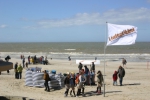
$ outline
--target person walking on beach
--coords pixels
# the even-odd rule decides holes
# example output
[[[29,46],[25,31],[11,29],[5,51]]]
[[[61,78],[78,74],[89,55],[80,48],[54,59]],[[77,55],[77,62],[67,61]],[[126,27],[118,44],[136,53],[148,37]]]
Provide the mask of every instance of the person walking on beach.
[[[72,93],[73,91],[74,97],[76,97],[75,92],[75,76],[73,72],[70,74],[70,86],[71,88],[70,95],[73,96]]]
[[[91,69],[95,74],[95,66],[94,62],[92,62]],[[95,84],[95,75],[94,73],[93,80],[93,84]]]
[[[8,55],[5,59],[7,63],[11,58],[9,55]],[[9,73],[9,70],[7,70],[7,73]]]
[[[43,78],[45,81],[44,86],[45,84],[45,91],[50,92],[50,87],[49,89],[48,81],[50,81],[51,80],[48,73],[47,73],[45,69],[44,73],[44,77]]]
[[[36,64],[37,58],[35,54],[33,63]]]
[[[117,85],[117,80],[118,76],[117,75],[117,71],[115,71],[112,77],[113,77],[113,85]]]
[[[22,77],[22,72],[23,68],[20,63],[19,66],[17,68],[18,75],[18,79],[21,79]]]
[[[28,57],[28,64],[30,64],[30,54]]]
[[[100,70],[98,71],[96,77],[97,75],[97,79],[98,85],[97,83],[97,88],[96,92],[99,94],[101,94],[101,89],[103,81],[103,76]]]
[[[95,65],[93,61],[92,63],[91,70],[93,70],[95,73]]]
[[[90,72],[90,85],[94,85],[93,78],[95,75],[94,71],[92,70],[90,70],[89,74]]]
[[[84,92],[85,88],[84,86],[86,85],[84,85],[86,81],[86,76],[85,78],[84,73],[85,72],[81,71],[80,71],[79,75],[80,73],[78,80],[79,78],[79,81],[77,85],[78,90],[77,91],[77,98],[81,93],[81,88],[82,90],[82,96],[84,96]]]
[[[20,78],[18,76],[17,66],[18,68],[18,63],[17,61],[14,67],[15,75],[15,79],[16,79]]]
[[[86,65],[84,66],[85,70],[85,74],[86,80],[85,84],[88,85],[89,85],[89,69]]]
[[[122,60],[123,68],[125,66],[127,62],[125,58],[123,58]]]
[[[42,55],[42,63],[44,66],[45,61],[44,63],[44,57]]]
[[[65,86],[66,90],[64,94],[65,97],[69,95],[68,94],[70,87],[70,74],[68,73],[64,81]]]
[[[48,63],[47,56],[45,56],[45,61],[44,65],[47,65]]]
[[[23,56],[21,54],[20,56],[21,60]]]
[[[78,68],[80,73],[80,71],[81,71],[83,66],[81,62],[80,61]]]
[[[23,65],[23,69],[25,65],[25,58],[24,56],[22,60]]]
[[[119,78],[120,86],[122,86],[123,78],[125,75],[125,71],[123,67],[121,66],[119,66],[118,73]]]
[[[68,55],[68,60],[71,61],[71,57],[69,56]]]
[[[25,63],[26,67],[27,69],[28,67],[28,62]]]

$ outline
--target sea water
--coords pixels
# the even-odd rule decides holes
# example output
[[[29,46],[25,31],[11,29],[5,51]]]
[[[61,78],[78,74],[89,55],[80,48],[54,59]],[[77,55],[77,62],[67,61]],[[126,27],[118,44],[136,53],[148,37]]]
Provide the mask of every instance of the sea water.
[[[137,42],[133,45],[121,46],[107,46],[104,50],[105,44],[104,42],[29,42],[27,43],[0,43],[0,57],[3,58],[9,55],[14,58],[20,58],[20,55],[24,55],[25,57],[32,56],[36,55],[38,57],[43,56],[47,56],[49,60],[50,58],[55,59],[60,59],[67,60],[69,55],[70,56],[72,60],[80,59],[89,60],[93,60],[96,58],[102,61],[102,60],[107,59],[105,60],[117,61],[123,58],[127,59],[129,61],[146,61],[150,60],[150,42]]]

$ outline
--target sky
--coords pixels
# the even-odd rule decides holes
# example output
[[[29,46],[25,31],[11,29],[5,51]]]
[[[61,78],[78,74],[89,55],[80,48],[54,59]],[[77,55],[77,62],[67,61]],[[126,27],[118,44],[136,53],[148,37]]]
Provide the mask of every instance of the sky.
[[[107,26],[106,22],[114,24],[125,25],[132,25],[138,27],[137,33],[137,37],[136,42],[150,42],[150,0],[0,0],[0,42],[105,42],[107,34]]]

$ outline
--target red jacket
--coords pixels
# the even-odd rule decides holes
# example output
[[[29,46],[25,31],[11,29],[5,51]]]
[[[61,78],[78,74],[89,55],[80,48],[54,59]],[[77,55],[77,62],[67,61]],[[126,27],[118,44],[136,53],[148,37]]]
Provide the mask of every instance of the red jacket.
[[[115,71],[113,75],[113,81],[116,81],[117,79],[117,71]]]

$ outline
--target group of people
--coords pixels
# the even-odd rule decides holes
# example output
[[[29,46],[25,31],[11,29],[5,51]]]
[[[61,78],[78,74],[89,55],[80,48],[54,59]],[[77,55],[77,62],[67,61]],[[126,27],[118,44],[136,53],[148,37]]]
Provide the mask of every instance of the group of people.
[[[46,55],[44,59],[44,56],[42,56],[38,58],[37,59],[36,55],[33,57],[28,56],[28,61],[30,65],[31,63],[34,64],[40,63],[41,64],[47,65],[48,63],[47,57]]]
[[[117,80],[119,76],[119,80],[120,86],[122,86],[123,78],[125,75],[125,69],[121,66],[119,66],[118,71],[115,71],[112,77],[113,77],[113,85],[117,85]]]
[[[97,84],[96,93],[101,94],[101,88],[103,81],[103,76],[100,70],[99,71],[98,70],[96,74],[95,69],[95,65],[93,61],[91,66],[90,64],[90,71],[89,69],[86,64],[85,66],[84,64],[84,68],[83,70],[83,66],[81,62],[80,62],[78,66],[79,71],[80,72],[76,74],[72,72],[71,73],[67,73],[66,77],[64,81],[65,86],[66,90],[64,94],[65,98],[67,95],[68,97],[69,89],[71,89],[70,91],[70,95],[75,97],[77,97],[81,95],[81,93],[83,97],[84,96],[85,86],[88,85],[95,85],[95,75],[97,78]],[[75,87],[77,87],[77,90],[75,94],[75,91]],[[73,91],[73,95],[72,94]]]
[[[25,63],[25,59],[24,55],[21,55],[20,57],[22,60],[23,69],[25,66],[28,67],[28,64],[37,64],[38,63],[46,65],[49,63],[47,59],[47,57],[46,55],[44,59],[44,56],[38,57],[40,58],[36,57],[36,54],[35,56],[31,56],[29,55],[27,59],[29,60],[26,62]],[[51,59],[52,59],[52,58],[51,57]]]
[[[90,64],[90,71],[89,69],[85,64],[84,67],[86,69],[83,69],[83,67],[82,63],[79,63],[78,70],[79,68],[79,74],[75,75],[74,73],[68,73],[64,81],[65,86],[66,90],[64,94],[66,96],[68,96],[69,90],[71,87],[70,94],[71,96],[77,96],[81,95],[81,92],[83,97],[84,95],[85,85],[89,85],[90,82],[90,85],[93,81],[95,85],[95,75],[97,79],[97,87],[96,92],[100,94],[101,94],[101,88],[103,84],[103,76],[100,70],[96,73],[95,70],[95,65],[93,61],[91,66]],[[119,80],[120,86],[122,86],[123,78],[125,75],[125,69],[123,68],[126,64],[127,63],[126,59],[123,58],[122,62],[123,66],[123,67],[120,65],[117,71],[115,71],[112,77],[113,77],[113,85],[117,85],[117,80],[119,76]],[[77,87],[77,92],[75,95],[75,87]],[[73,91],[73,95],[72,94]]]
[[[20,63],[19,66],[17,61],[14,67],[15,75],[15,79],[21,79],[22,77],[22,72],[23,68]]]
[[[81,95],[81,92],[83,97],[84,95],[84,93],[86,84],[87,78],[84,71],[82,70],[81,69],[78,75],[76,75],[73,73],[67,73],[67,75],[64,81],[65,86],[66,90],[64,94],[65,98],[67,95],[68,97],[69,89],[71,89],[70,91],[70,95],[75,97],[77,96],[77,97]],[[103,81],[103,76],[101,72],[102,71],[98,71],[96,76],[97,78],[97,84],[96,93],[101,94],[101,88]],[[75,94],[75,87],[77,87],[77,91]],[[72,94],[73,91],[73,95]]]
[[[72,73],[74,72],[68,73],[67,74],[64,80],[65,87],[66,89],[64,95],[65,97],[69,95],[67,94],[70,93],[70,95],[75,97],[77,96],[77,97],[81,95],[81,92],[83,97],[84,95],[85,87],[86,85],[90,85],[95,84],[95,77],[97,78],[97,82],[96,93],[101,94],[101,88],[103,84],[103,76],[100,70],[96,73],[95,69],[95,65],[93,61],[91,66],[90,64],[90,71],[89,69],[85,64],[84,66],[84,70],[83,67],[82,63],[79,63],[78,67],[79,71],[79,73],[78,74]],[[123,78],[125,75],[125,69],[121,66],[119,66],[118,70],[114,72],[114,73],[112,77],[113,77],[113,85],[117,85],[117,80],[119,76],[119,80],[120,86],[122,86]],[[14,67],[15,73],[15,78],[17,79],[21,79],[22,77],[22,72],[23,68],[20,63],[19,66],[17,61]],[[48,73],[46,71],[45,69],[43,78],[45,81],[44,86],[45,84],[45,91],[50,92],[50,87],[49,89],[48,81],[50,81],[51,80]],[[124,58],[122,61],[123,66],[126,65],[127,62]],[[77,87],[77,90],[75,94],[75,91],[75,87]],[[22,58],[23,60],[23,57]],[[73,95],[72,94],[73,92]]]
[[[123,78],[125,75],[125,69],[123,68],[126,64],[127,63],[126,59],[123,58],[122,61],[123,67],[120,65],[117,71],[114,71],[114,73],[112,77],[113,79],[113,85],[117,85],[117,80],[119,76],[119,80],[120,86],[122,86]]]
[[[87,79],[85,84],[88,85],[95,85],[95,65],[93,61],[91,66],[90,64],[90,69],[86,66],[88,65],[84,65],[84,70],[83,68],[83,64],[80,62],[78,66],[79,72],[82,70],[83,71],[86,78]]]

